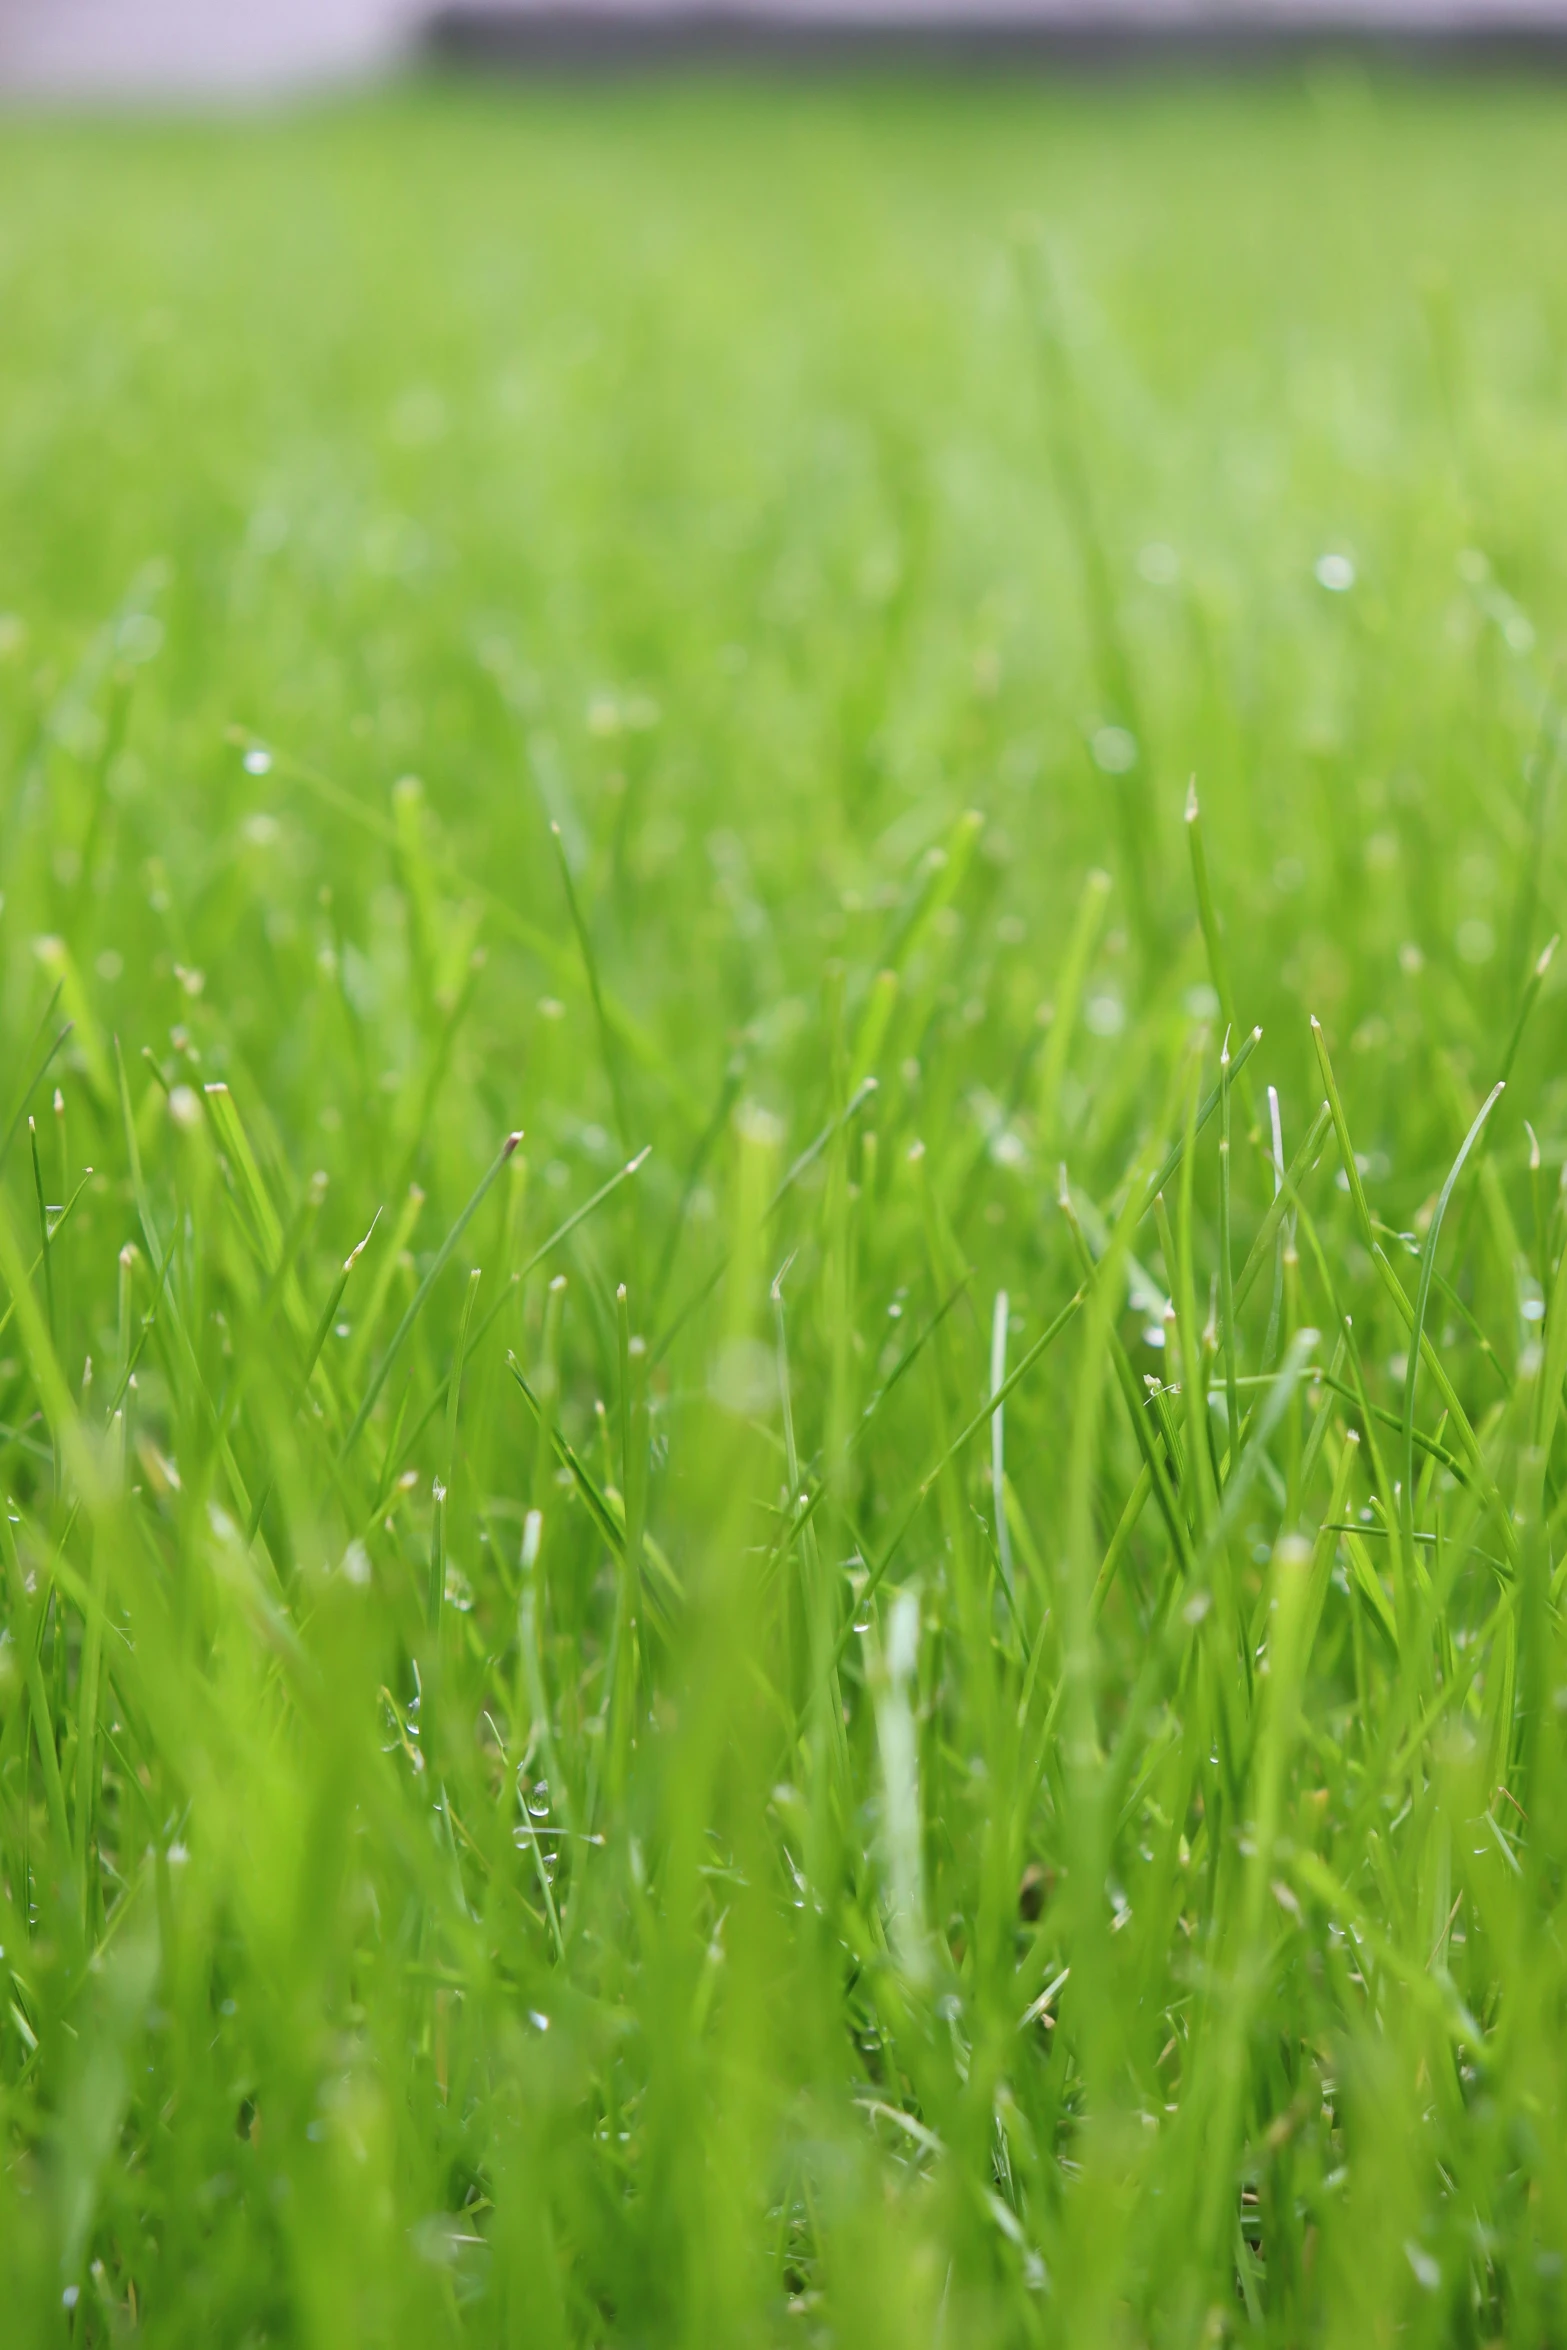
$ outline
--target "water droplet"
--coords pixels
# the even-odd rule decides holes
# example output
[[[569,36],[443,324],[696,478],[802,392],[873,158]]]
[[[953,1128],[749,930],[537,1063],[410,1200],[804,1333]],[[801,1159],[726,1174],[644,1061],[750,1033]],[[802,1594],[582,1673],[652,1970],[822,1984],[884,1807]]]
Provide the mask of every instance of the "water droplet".
[[[1105,724],[1097,729],[1091,739],[1090,749],[1095,764],[1105,774],[1118,775],[1128,773],[1138,762],[1138,748],[1136,739],[1125,727]]]

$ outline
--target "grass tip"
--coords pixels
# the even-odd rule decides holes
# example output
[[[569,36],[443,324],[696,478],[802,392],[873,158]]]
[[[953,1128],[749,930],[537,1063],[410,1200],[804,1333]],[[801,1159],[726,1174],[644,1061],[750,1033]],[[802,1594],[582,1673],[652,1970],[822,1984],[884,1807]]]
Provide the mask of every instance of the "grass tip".
[[[502,1158],[509,1158],[521,1144],[524,1138],[524,1131],[519,1129],[508,1134],[504,1143],[502,1153]]]
[[[382,1214],[382,1208],[378,1205],[370,1226],[361,1240],[352,1249],[344,1261],[343,1270],[345,1276],[350,1273],[360,1257],[368,1246]]]
[[[1198,822],[1200,811],[1195,772],[1189,779],[1184,811],[1185,820],[1189,825]]]

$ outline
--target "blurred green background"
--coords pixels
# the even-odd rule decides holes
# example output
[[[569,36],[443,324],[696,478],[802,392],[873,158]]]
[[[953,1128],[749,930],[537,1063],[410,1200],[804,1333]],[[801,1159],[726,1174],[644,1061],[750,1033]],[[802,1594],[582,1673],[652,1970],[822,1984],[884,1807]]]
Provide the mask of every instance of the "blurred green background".
[[[705,1086],[725,1050],[712,989],[732,1026],[788,1003],[830,949],[868,949],[877,895],[967,802],[985,806],[997,909],[1025,919],[1014,993],[1046,992],[1054,927],[1089,864],[1125,861],[1117,803],[1134,796],[1154,895],[1184,890],[1179,810],[1192,769],[1213,812],[1248,1004],[1384,1023],[1395,1056],[1428,989],[1459,1042],[1511,957],[1522,762],[1558,620],[1563,270],[1559,101],[1553,87],[1385,83],[1327,67],[1258,83],[673,85],[418,92],[348,110],[209,126],[9,121],[0,150],[0,577],[12,770],[48,732],[47,797],[69,834],[108,616],[154,615],[162,650],[139,678],[109,788],[117,857],[165,861],[189,936],[280,1114],[310,1128],[313,1062],[268,1023],[268,992],[308,987],[314,884],[331,877],[350,929],[372,911],[309,822],[265,850],[237,827],[256,792],[223,740],[235,720],[377,796],[405,768],[517,911],[554,920],[545,811],[611,893],[602,953],[650,1032]],[[147,969],[165,932],[136,892],[95,942]],[[479,1017],[520,1052],[533,1034],[531,998],[488,990]],[[1045,253],[1055,328],[1044,352],[1020,244]],[[1354,592],[1324,592],[1312,569],[1326,551],[1353,560]],[[1455,943],[1466,919],[1490,926],[1496,955],[1464,963]],[[265,857],[287,903],[267,930],[254,874]],[[1396,962],[1406,938],[1429,959],[1417,983]],[[1093,552],[1061,483],[1081,479]]]

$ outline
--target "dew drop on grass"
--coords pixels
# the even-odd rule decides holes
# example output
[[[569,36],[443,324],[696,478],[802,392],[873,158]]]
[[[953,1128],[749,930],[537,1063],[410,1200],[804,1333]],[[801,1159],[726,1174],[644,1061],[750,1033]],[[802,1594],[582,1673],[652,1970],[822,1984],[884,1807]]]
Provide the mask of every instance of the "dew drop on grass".
[[[1090,746],[1095,765],[1105,774],[1117,776],[1130,772],[1137,765],[1138,749],[1135,737],[1124,727],[1108,724],[1100,727],[1093,733]]]
[[[1404,2247],[1410,2267],[1417,2281],[1425,2291],[1434,2292],[1439,2289],[1441,2282],[1440,2266],[1432,2256],[1412,2240],[1407,2240]]]
[[[164,625],[155,615],[144,612],[136,612],[127,615],[121,623],[116,635],[116,649],[122,660],[139,665],[147,663],[156,658],[164,640]]]
[[[255,746],[245,752],[242,765],[249,774],[260,776],[269,773],[273,764],[272,753],[263,747]]]
[[[1315,565],[1315,577],[1323,588],[1334,593],[1345,593],[1355,585],[1356,569],[1350,557],[1341,552],[1328,551],[1319,556]]]

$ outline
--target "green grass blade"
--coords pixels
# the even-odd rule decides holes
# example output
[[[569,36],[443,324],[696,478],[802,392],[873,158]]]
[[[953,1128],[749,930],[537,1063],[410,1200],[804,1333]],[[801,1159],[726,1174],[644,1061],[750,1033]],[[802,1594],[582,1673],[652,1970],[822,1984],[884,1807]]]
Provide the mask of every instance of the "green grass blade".
[[[520,1131],[509,1134],[443,1241],[377,1365],[343,1441],[341,1455],[345,1460],[351,1453],[380,1394],[390,1370],[425,1305],[432,1288],[447,1265],[470,1221],[522,1138]]]

